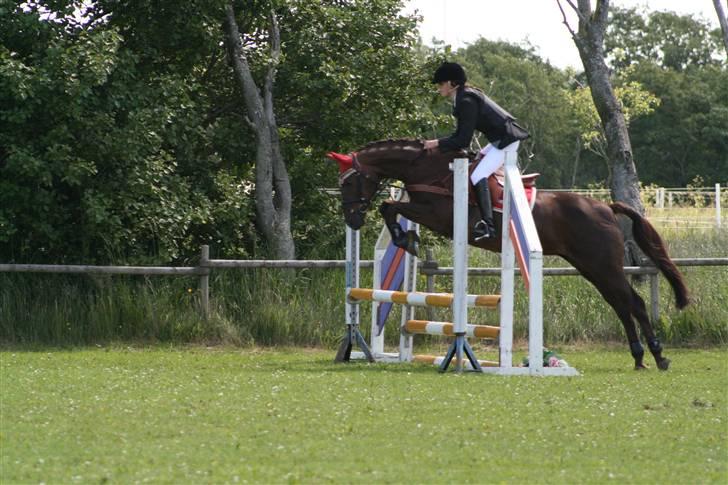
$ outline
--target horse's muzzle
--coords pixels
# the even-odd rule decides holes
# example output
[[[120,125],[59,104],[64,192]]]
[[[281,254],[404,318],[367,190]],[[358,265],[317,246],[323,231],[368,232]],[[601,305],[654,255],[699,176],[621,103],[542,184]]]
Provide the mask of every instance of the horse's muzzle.
[[[353,211],[351,212],[345,212],[344,216],[347,226],[354,230],[359,230],[364,224],[364,215],[357,211]]]

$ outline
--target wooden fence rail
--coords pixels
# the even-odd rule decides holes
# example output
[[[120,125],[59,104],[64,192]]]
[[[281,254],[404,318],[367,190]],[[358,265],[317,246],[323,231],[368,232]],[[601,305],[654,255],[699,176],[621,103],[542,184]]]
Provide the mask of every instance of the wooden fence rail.
[[[249,269],[254,268],[289,269],[333,269],[345,267],[346,260],[243,260],[209,259],[209,245],[201,247],[199,266],[187,267],[137,266],[46,265],[42,264],[0,264],[0,272],[27,273],[111,274],[155,276],[159,275],[176,276],[199,276],[201,310],[205,316],[209,315],[209,275],[213,269]],[[630,266],[624,268],[627,274],[644,274],[650,276],[651,312],[653,320],[659,318],[659,271],[653,266]],[[427,278],[427,292],[434,292],[434,277],[440,275],[452,275],[452,267],[440,267],[428,251],[427,259],[419,262],[419,270]],[[728,266],[728,257],[724,258],[676,258],[672,261],[678,266]],[[545,276],[571,276],[580,274],[572,267],[547,267],[542,269]],[[500,268],[468,268],[468,276],[500,276]],[[363,268],[373,268],[373,260],[362,260],[359,266]]]

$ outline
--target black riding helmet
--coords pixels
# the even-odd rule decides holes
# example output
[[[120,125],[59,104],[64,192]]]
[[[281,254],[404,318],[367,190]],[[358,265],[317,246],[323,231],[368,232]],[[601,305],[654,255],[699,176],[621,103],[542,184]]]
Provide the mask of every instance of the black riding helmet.
[[[455,84],[460,85],[464,85],[467,80],[465,72],[462,66],[457,63],[449,62],[443,62],[437,69],[434,74],[432,82],[434,85],[442,82],[451,81]]]

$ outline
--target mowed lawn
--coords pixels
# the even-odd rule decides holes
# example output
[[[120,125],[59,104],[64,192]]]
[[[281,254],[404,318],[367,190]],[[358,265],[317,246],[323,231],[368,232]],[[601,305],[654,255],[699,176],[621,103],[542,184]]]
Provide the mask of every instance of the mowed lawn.
[[[110,347],[93,349],[26,351],[4,349],[1,353],[0,483],[103,483],[164,482],[187,483],[598,483],[728,483],[728,351],[666,349],[674,364],[669,371],[634,372],[627,350],[566,350],[562,355],[583,374],[575,378],[541,378],[440,374],[431,365],[332,364],[333,352],[318,350],[265,351],[244,349]]]

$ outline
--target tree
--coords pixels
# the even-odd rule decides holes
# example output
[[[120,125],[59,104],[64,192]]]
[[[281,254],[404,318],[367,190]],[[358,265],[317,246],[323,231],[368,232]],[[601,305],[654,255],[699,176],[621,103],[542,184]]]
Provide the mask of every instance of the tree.
[[[237,257],[259,257],[264,241],[255,202],[256,132],[246,121],[244,96],[223,44],[227,0],[202,2],[97,0],[84,3],[80,18],[76,0],[35,1],[0,8],[0,259],[6,261],[146,264],[196,258],[200,244],[212,244],[214,253]],[[272,92],[281,151],[291,183],[291,231],[297,246],[315,257],[340,247],[340,219],[335,199],[319,189],[336,184],[336,171],[324,163],[325,150],[351,150],[373,139],[417,134],[431,114],[418,106],[430,86],[425,81],[432,68],[416,49],[415,18],[401,15],[398,0],[347,1],[329,0],[318,2],[291,0],[273,4],[280,30],[281,55]],[[258,86],[263,86],[270,66],[269,0],[249,0],[233,3],[251,74]]]
[[[725,183],[728,164],[728,70],[713,66],[704,66],[683,71],[670,70],[650,62],[642,62],[633,66],[626,75],[629,80],[640,83],[646,90],[659,94],[660,104],[652,113],[634,120],[630,126],[630,133],[634,142],[635,158],[639,160],[640,176],[645,183],[654,183],[670,187],[687,185],[699,174],[707,184]]]
[[[622,108],[612,86],[609,69],[606,64],[604,49],[604,36],[606,31],[609,8],[609,0],[597,0],[596,8],[592,10],[590,0],[578,0],[578,6],[571,0],[566,0],[578,17],[579,21],[578,32],[574,31],[568,22],[560,0],[556,0],[563,15],[563,20],[579,52],[591,91],[593,101],[602,124],[607,145],[606,153],[610,161],[612,177],[610,183],[610,187],[613,200],[624,202],[644,214],[644,209],[639,196],[639,183],[626,122]]]
[[[633,9],[614,9],[611,15],[605,44],[610,63],[614,70],[618,86],[635,82],[660,98],[660,104],[649,115],[634,119],[630,126],[630,135],[642,182],[682,187],[699,175],[708,183],[719,183],[724,179],[728,133],[728,72],[719,60],[724,57],[717,30],[711,30],[709,22],[686,15],[682,16],[671,12],[642,13]]]
[[[680,15],[670,11],[641,13],[635,8],[623,9],[615,7],[611,8],[605,41],[605,53],[614,69],[620,70],[639,62],[649,61],[676,71],[683,71],[689,68],[712,65],[719,65],[718,55],[720,47],[719,35],[708,23],[689,15]]]
[[[276,74],[281,55],[280,32],[275,12],[271,9],[269,13],[268,38],[269,52],[268,64],[262,88],[259,89],[252,75],[247,56],[243,47],[243,40],[236,20],[232,2],[226,6],[225,17],[225,40],[237,80],[242,90],[249,124],[256,136],[255,193],[257,224],[271,248],[274,256],[279,259],[295,259],[295,247],[290,227],[291,189],[287,171],[282,155],[279,132],[274,110],[273,91]]]
[[[603,128],[593,102],[589,86],[579,86],[574,90],[568,92],[568,99],[580,128],[580,140],[584,147],[595,154],[606,163],[607,171],[610,175],[607,180],[611,179],[610,161],[607,151],[607,142]],[[621,78],[617,79],[618,85],[613,90],[623,109],[628,128],[633,120],[652,113],[660,103],[660,99],[653,94],[643,88],[642,84],[633,80],[626,80],[628,70]]]
[[[719,21],[723,37],[723,41],[726,52],[728,55],[728,21],[727,17],[720,0],[713,0],[714,5]]]

